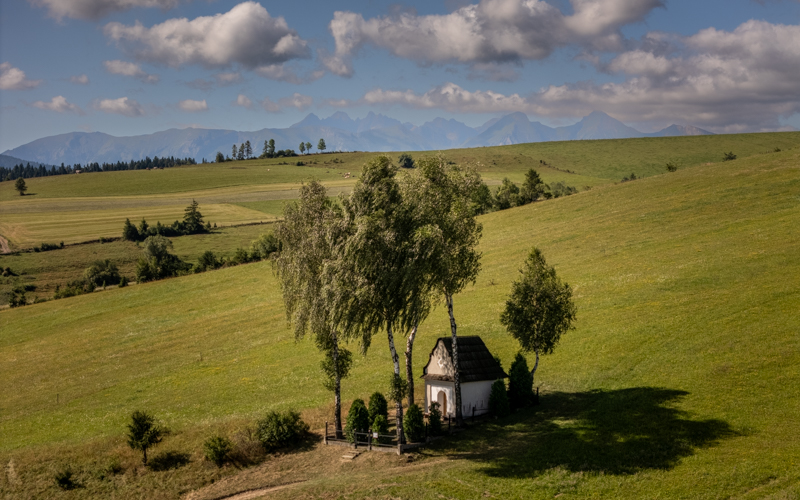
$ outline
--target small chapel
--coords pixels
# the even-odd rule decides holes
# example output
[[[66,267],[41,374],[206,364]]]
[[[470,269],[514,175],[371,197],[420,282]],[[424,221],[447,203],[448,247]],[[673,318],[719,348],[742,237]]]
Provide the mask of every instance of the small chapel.
[[[492,384],[497,380],[507,378],[507,375],[479,336],[458,337],[459,373],[460,377],[462,412],[464,418],[481,415],[487,413]],[[443,417],[456,417],[455,405],[454,368],[451,337],[442,337],[437,340],[421,378],[425,380],[425,410],[428,411],[431,403],[438,402]]]

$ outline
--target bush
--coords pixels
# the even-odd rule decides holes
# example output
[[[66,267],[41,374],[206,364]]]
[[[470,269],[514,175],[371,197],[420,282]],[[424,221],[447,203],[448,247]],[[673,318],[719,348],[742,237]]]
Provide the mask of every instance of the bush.
[[[386,436],[389,432],[389,427],[388,418],[385,416],[380,414],[375,417],[372,426],[372,431],[375,433]],[[387,444],[391,443],[392,437],[382,437],[378,436],[378,442],[382,444]]]
[[[256,432],[259,440],[266,451],[273,451],[280,448],[295,445],[300,442],[308,431],[308,425],[302,421],[299,412],[292,410],[287,410],[286,412],[282,412],[271,411],[262,419],[257,424],[257,428]]]
[[[388,404],[386,399],[381,392],[375,392],[370,396],[368,409],[369,413],[369,420],[374,421],[377,416],[381,415],[385,417],[388,422]]]
[[[489,400],[489,409],[490,413],[497,417],[504,417],[510,414],[509,403],[504,380],[497,380],[492,384]]]
[[[123,228],[122,236],[123,240],[130,241],[140,241],[140,234],[136,226],[131,223],[129,219],[126,219]]]
[[[96,287],[100,286],[104,284],[109,285],[114,285],[119,283],[121,278],[116,264],[112,263],[109,259],[95,261],[84,273],[84,277],[87,282],[92,284]]]
[[[512,409],[524,408],[533,402],[533,377],[528,367],[525,357],[520,353],[518,353],[511,365],[509,372],[509,379],[508,396],[509,404]]]
[[[554,198],[558,198],[564,196],[568,196],[577,193],[577,189],[574,187],[566,185],[563,181],[559,181],[553,183],[549,185],[551,196]],[[633,178],[631,180],[635,179],[635,175],[631,174]]]
[[[26,293],[24,287],[17,286],[13,288],[10,294],[9,299],[9,307],[14,308],[22,306],[27,305],[27,300]]]
[[[164,435],[168,434],[167,429],[157,425],[153,416],[141,411],[134,411],[131,417],[131,422],[128,426],[127,442],[131,449],[143,451],[143,464],[147,466],[147,450],[162,441]]]
[[[732,152],[727,152],[729,153],[725,153],[723,157],[723,161],[730,161],[735,160],[737,159],[737,155],[736,155]]]
[[[425,437],[425,433],[423,413],[417,404],[411,404],[408,408],[403,421],[403,429],[407,440],[413,442],[421,442]]]
[[[621,182],[627,182],[637,180],[637,176],[633,172],[629,177],[627,176],[622,179]]]
[[[214,463],[218,467],[222,467],[229,458],[229,455],[233,449],[233,444],[227,437],[217,435],[211,437],[204,442],[203,447],[206,459]]]
[[[442,428],[442,416],[439,402],[434,402],[430,404],[429,413],[429,417],[428,417],[430,433],[435,436],[441,434]]]
[[[54,479],[59,488],[66,490],[71,490],[76,488],[80,485],[73,479],[74,474],[70,467],[66,467],[56,472]]]
[[[236,250],[232,258],[231,257],[231,262],[237,264],[245,264],[251,262],[251,257],[249,253],[244,248],[239,247]]]
[[[262,234],[262,235],[251,243],[251,254],[254,259],[264,259],[269,258],[271,254],[279,250],[279,243],[277,237],[272,233]]]
[[[410,169],[416,167],[413,159],[409,154],[404,153],[400,155],[398,162],[400,167]]]
[[[217,269],[222,266],[223,262],[211,251],[205,251],[200,257],[197,264],[194,268],[195,273],[204,272],[210,269]]]
[[[122,288],[128,286],[129,282],[128,278],[124,276],[122,276],[120,280],[119,287]]]
[[[57,285],[54,296],[55,299],[65,298],[84,294],[93,292],[95,289],[95,285],[85,280],[74,280],[74,281],[67,283],[63,288]]]
[[[369,413],[362,399],[356,399],[353,402],[349,410],[344,431],[347,439],[350,442],[356,442],[356,432],[367,432],[370,425]]]
[[[666,168],[668,172],[673,172],[677,171],[678,167],[676,164],[670,161],[666,163]]]

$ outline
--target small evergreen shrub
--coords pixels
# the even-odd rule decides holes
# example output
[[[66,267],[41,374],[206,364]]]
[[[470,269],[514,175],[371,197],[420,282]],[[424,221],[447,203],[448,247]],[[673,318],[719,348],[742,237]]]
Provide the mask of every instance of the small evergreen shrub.
[[[441,434],[442,430],[442,416],[439,402],[433,402],[430,406],[429,411],[429,415],[428,420],[430,433],[435,436]]]
[[[67,466],[56,472],[54,479],[58,487],[64,490],[71,490],[76,488],[80,485],[73,479],[74,474],[70,467]]]
[[[508,396],[509,404],[512,409],[517,409],[525,407],[533,402],[533,377],[528,367],[526,359],[521,353],[517,353],[509,371],[509,379]]]
[[[134,411],[131,417],[131,422],[128,426],[127,442],[131,449],[143,451],[143,464],[147,466],[147,450],[153,446],[161,442],[163,438],[168,432],[164,427],[157,425],[153,416],[141,411]]]
[[[678,168],[676,164],[675,163],[670,161],[666,163],[666,168],[668,172],[673,172],[677,171]]]
[[[369,413],[369,420],[374,421],[377,416],[381,415],[385,417],[388,422],[388,404],[386,399],[381,392],[375,392],[370,396],[368,409]]]
[[[383,415],[379,414],[375,418],[372,425],[372,429],[373,433],[377,433],[380,435],[388,435],[389,431],[389,425],[387,417]],[[387,444],[391,443],[391,437],[383,437],[379,436],[377,441],[382,444]]]
[[[299,412],[292,410],[288,410],[283,412],[270,411],[266,416],[257,423],[257,435],[265,450],[269,451],[273,451],[277,449],[295,445],[300,442],[308,431],[308,425],[302,421]]]
[[[502,380],[497,380],[492,384],[489,400],[489,410],[491,414],[497,417],[504,417],[510,414],[510,410],[508,398],[506,391],[505,382]]]
[[[727,152],[729,153],[725,153],[723,157],[723,161],[730,161],[735,160],[737,159],[737,155],[736,155],[732,152]]]
[[[211,437],[204,442],[203,447],[206,459],[214,463],[218,467],[222,467],[225,462],[229,460],[229,455],[233,449],[233,443],[227,438],[223,436],[217,435]]]
[[[369,413],[362,399],[357,399],[352,402],[346,421],[345,433],[346,437],[349,442],[356,442],[356,432],[367,432],[370,425]]]
[[[120,278],[119,288],[122,288],[128,286],[129,282],[127,277],[123,276]]]
[[[421,442],[425,437],[425,433],[424,420],[422,411],[417,404],[411,404],[408,408],[403,421],[403,429],[407,440],[411,442]]]

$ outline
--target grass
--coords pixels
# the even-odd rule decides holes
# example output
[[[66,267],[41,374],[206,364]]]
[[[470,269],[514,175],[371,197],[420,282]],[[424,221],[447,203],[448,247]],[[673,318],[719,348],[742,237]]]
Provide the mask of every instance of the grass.
[[[787,151],[657,175],[620,185],[608,184],[577,195],[483,216],[483,269],[476,283],[455,298],[460,335],[478,334],[507,367],[518,348],[497,321],[510,285],[531,246],[537,245],[575,292],[579,317],[577,329],[565,336],[555,354],[543,358],[535,383],[542,388],[542,405],[447,440],[419,455],[412,467],[378,457],[340,467],[327,464],[337,455],[318,449],[269,460],[261,469],[261,485],[295,478],[309,481],[271,494],[277,497],[436,497],[609,498],[792,498],[798,495],[800,452],[798,405],[800,401],[800,318],[796,313],[800,300],[800,153]],[[300,408],[317,430],[328,414],[331,397],[322,387],[318,353],[307,339],[296,343],[286,325],[277,284],[268,263],[259,263],[0,312],[0,461],[13,461],[24,483],[0,482],[2,495],[52,496],[56,490],[49,471],[69,456],[86,487],[75,495],[145,496],[153,490],[168,498],[235,472],[204,469],[195,461],[172,471],[133,475],[111,487],[85,478],[95,462],[118,453],[126,419],[135,408],[151,411],[174,430],[172,450],[196,456],[212,428],[235,428],[271,409]],[[345,402],[384,389],[391,366],[384,339],[378,336],[366,358],[357,357],[351,376],[342,384]],[[435,338],[449,331],[446,313],[440,306],[420,328],[415,366],[418,373]]]

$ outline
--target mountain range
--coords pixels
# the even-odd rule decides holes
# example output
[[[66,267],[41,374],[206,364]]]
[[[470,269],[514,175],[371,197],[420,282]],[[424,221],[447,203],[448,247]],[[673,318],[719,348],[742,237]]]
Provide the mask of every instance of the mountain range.
[[[323,119],[312,113],[288,128],[276,129],[267,128],[252,132],[197,128],[171,129],[146,135],[118,137],[99,132],[75,132],[42,138],[6,151],[5,155],[45,164],[108,163],[143,159],[147,157],[193,157],[199,162],[204,158],[211,162],[218,151],[228,156],[233,145],[250,141],[256,154],[260,153],[264,140],[275,139],[277,149],[296,149],[300,142],[310,142],[315,146],[320,138],[324,138],[329,151],[423,151],[470,147],[506,145],[532,142],[695,135],[708,135],[712,133],[692,126],[673,125],[655,133],[643,133],[601,112],[593,112],[573,125],[553,128],[538,122],[531,122],[524,113],[517,112],[493,119],[478,127],[470,127],[453,119],[437,118],[418,127],[372,111],[363,118],[353,119],[342,111]]]

